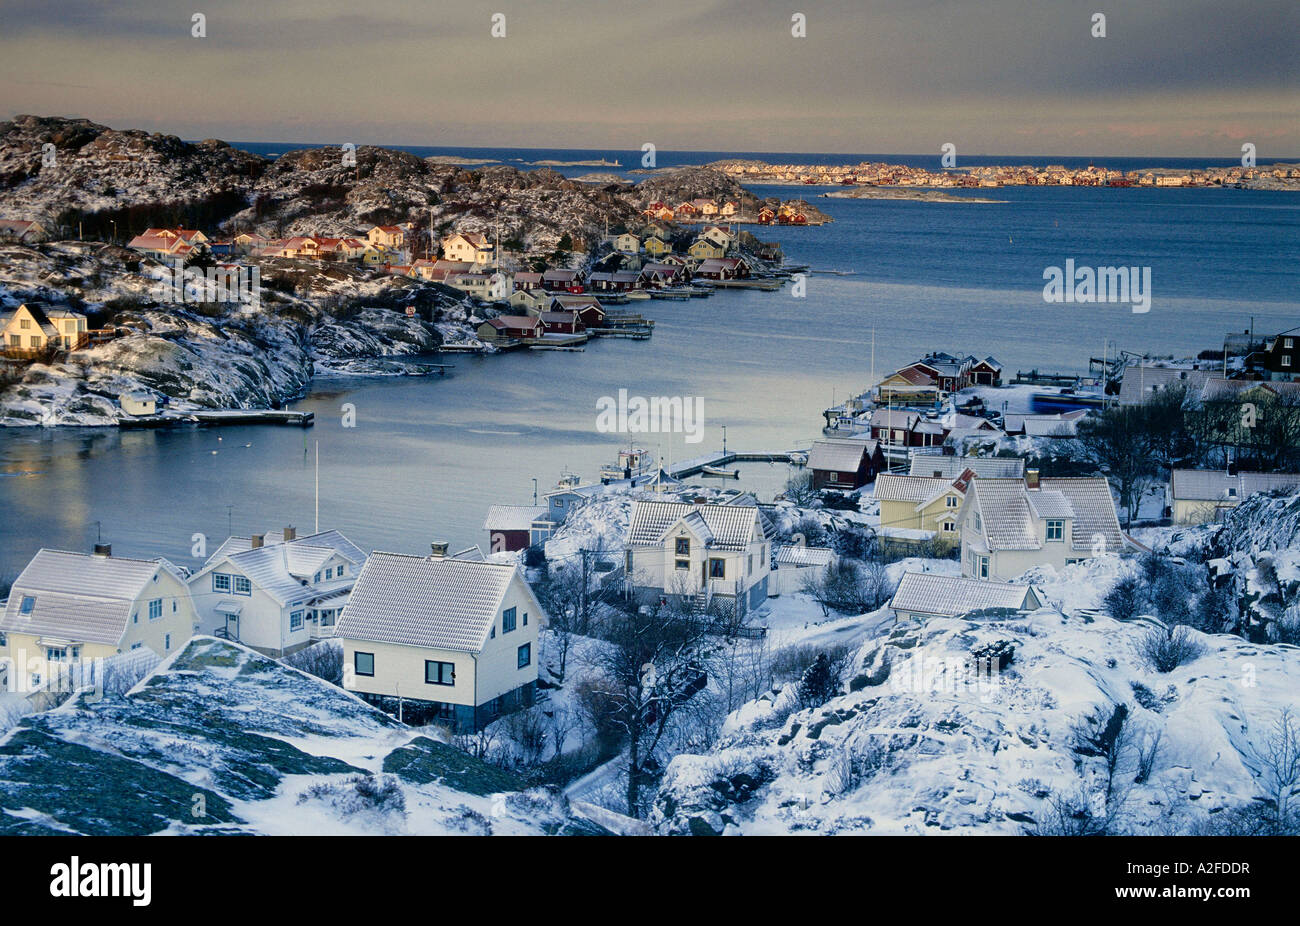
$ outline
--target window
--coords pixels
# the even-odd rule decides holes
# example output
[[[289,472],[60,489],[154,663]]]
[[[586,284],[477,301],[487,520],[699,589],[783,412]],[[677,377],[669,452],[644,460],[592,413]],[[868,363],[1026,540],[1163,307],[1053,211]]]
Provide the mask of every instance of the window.
[[[504,610],[502,616],[502,634],[507,633],[516,629],[516,609],[514,607]]]
[[[959,499],[954,495],[948,495],[945,500],[946,507],[951,508],[957,508]]]
[[[944,521],[942,527],[942,531],[946,533],[955,532],[955,524],[951,521]]]
[[[34,612],[35,598],[31,596],[23,596],[20,605],[20,615],[29,616]]]
[[[1291,355],[1283,355],[1281,358],[1281,366],[1286,367],[1291,367]]]
[[[7,647],[7,638],[6,633],[0,632],[0,647]]]
[[[518,668],[524,668],[531,664],[531,644],[526,643],[519,647],[517,653],[517,660]]]
[[[302,628],[304,624],[304,612],[301,610],[291,611],[290,618],[290,630],[297,630]]]
[[[1064,521],[1057,519],[1049,519],[1046,523],[1046,541],[1063,541],[1064,537]]]
[[[710,558],[709,563],[709,577],[719,579],[725,578],[725,560],[718,558]]]
[[[178,611],[178,603],[174,598],[172,602],[173,607],[172,608],[172,612],[175,613]]]
[[[251,581],[246,577],[237,575],[233,577],[233,585],[235,593],[241,595],[251,595]]]
[[[130,650],[136,650],[143,648],[143,642],[136,642],[131,645]]]
[[[690,537],[678,537],[675,541],[675,555],[679,557],[689,557],[690,553]]]
[[[689,570],[690,566],[689,560],[677,559],[679,560],[675,560],[675,568],[678,570]]]
[[[149,602],[148,607],[148,616],[150,621],[161,619],[162,615],[162,599],[154,599]]]
[[[345,575],[346,565],[342,564],[337,567],[336,572],[337,577],[342,577]]]
[[[46,659],[50,662],[59,662],[63,661],[65,652],[62,648],[46,647]]]
[[[983,530],[982,523],[982,519],[979,512],[976,510],[975,517],[975,527],[977,531],[982,532]]]
[[[427,684],[450,686],[455,685],[455,663],[430,660],[425,660],[425,680]]]
[[[522,616],[522,623],[524,627],[528,626],[528,615],[525,611]]]
[[[325,570],[325,578],[327,581],[333,579],[333,568],[331,567]]]
[[[1294,341],[1293,338],[1285,338],[1283,345],[1284,349],[1292,349],[1294,345]]]
[[[80,646],[74,646],[70,648],[71,658],[74,662],[75,661],[80,659]]]
[[[318,584],[321,580],[321,572],[316,572],[313,577],[313,582]]]
[[[171,647],[171,637],[170,633],[165,635],[164,643],[165,645],[165,650],[169,651]]]
[[[358,651],[354,653],[354,671],[355,675],[360,676],[373,677],[375,673],[375,665],[373,653],[367,653]]]
[[[231,589],[231,578],[230,574],[212,573],[212,588],[214,592],[229,592]]]
[[[976,556],[977,568],[978,578],[985,579],[989,578],[989,562],[987,556]]]

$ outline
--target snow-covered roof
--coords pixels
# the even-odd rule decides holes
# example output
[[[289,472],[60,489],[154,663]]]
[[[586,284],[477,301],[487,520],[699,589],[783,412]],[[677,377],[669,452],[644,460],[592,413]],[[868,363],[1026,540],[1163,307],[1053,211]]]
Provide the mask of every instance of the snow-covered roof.
[[[1032,588],[1027,586],[923,573],[904,573],[889,607],[897,611],[916,612],[941,616],[955,616],[986,608],[1034,609],[1041,605]]]
[[[0,630],[46,636],[61,640],[116,645],[121,639],[131,615],[131,606],[146,590],[160,570],[175,572],[164,560],[143,560],[41,549],[14,582],[0,625]],[[26,616],[20,612],[25,598],[33,599],[32,609]]]
[[[333,589],[333,585],[313,582],[314,576],[329,560],[337,555],[356,567],[361,567],[367,555],[336,530],[330,530],[284,542],[282,530],[265,534],[263,545],[252,548],[250,538],[232,537],[223,543],[190,582],[214,570],[223,562],[229,562],[259,588],[283,606],[309,601]],[[343,584],[350,585],[357,573],[354,568]]]
[[[512,580],[518,575],[517,565],[455,558],[421,557],[376,551],[368,558],[334,634],[339,638],[470,652],[481,650]]]
[[[706,539],[713,549],[744,550],[750,542],[767,537],[766,521],[760,517],[758,507],[746,505],[636,501],[633,505],[629,525],[629,544],[634,545],[658,545],[669,531],[680,521],[686,519],[689,526]]]
[[[871,456],[876,452],[877,442],[873,440],[858,440],[832,439],[814,441],[809,451],[808,467],[815,470],[835,472],[854,472],[859,468],[864,455]]]
[[[1216,501],[1228,499],[1240,500],[1251,494],[1300,486],[1300,473],[1270,473],[1242,472],[1232,476],[1222,471],[1175,469],[1171,473],[1171,493],[1175,500]],[[1235,494],[1228,491],[1235,488]]]
[[[489,508],[484,524],[484,531],[526,531],[530,529],[533,522],[548,515],[548,507],[543,505],[535,506],[514,506],[494,505]]]
[[[828,566],[836,559],[834,551],[824,548],[809,547],[801,545],[786,544],[778,547],[776,551],[776,561],[779,566],[805,567]]]
[[[940,477],[902,475],[882,473],[877,478],[874,489],[874,498],[883,501],[901,501],[915,503],[922,502],[955,487],[951,479]]]
[[[967,457],[952,455],[913,453],[910,466],[910,476],[932,476],[938,475],[950,479],[956,478],[967,468],[971,469],[977,476],[987,478],[1019,478],[1023,476],[1025,466],[1023,458],[986,457]]]
[[[1075,551],[1092,549],[1099,535],[1108,551],[1120,551],[1124,544],[1108,482],[1102,477],[1041,478],[1039,490],[1029,490],[1024,480],[975,478],[970,496],[978,506],[983,522],[983,533],[991,550],[1033,550],[1042,546],[1036,526],[1037,520],[1073,518],[1072,547]]]

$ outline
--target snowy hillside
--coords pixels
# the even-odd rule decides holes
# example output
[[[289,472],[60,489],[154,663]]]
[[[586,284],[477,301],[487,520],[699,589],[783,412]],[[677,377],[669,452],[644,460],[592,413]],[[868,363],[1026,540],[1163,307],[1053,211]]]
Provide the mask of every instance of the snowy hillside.
[[[1045,608],[1022,620],[941,619],[901,625],[858,649],[845,676],[848,692],[818,707],[798,708],[793,686],[733,713],[717,746],[706,755],[680,755],[669,765],[652,820],[659,833],[724,833],[1017,834],[1091,822],[1112,832],[1152,834],[1187,831],[1263,797],[1268,786],[1262,756],[1283,709],[1300,709],[1300,648],[1255,644],[1230,635],[1197,636],[1207,648],[1202,656],[1164,675],[1149,669],[1137,653],[1147,622],[1120,623],[1105,617],[1069,617]],[[1112,777],[1105,759],[1080,742],[1104,729],[1122,704],[1123,728]],[[971,675],[972,655],[995,643],[1014,647],[1013,661],[998,674]]]
[[[512,834],[602,833],[605,829],[576,814],[564,799],[551,791],[523,790],[515,777],[401,724],[340,689],[234,644],[199,636],[125,696],[78,696],[54,711],[29,716],[0,740],[0,835],[78,833],[82,834],[221,833],[276,834]]]

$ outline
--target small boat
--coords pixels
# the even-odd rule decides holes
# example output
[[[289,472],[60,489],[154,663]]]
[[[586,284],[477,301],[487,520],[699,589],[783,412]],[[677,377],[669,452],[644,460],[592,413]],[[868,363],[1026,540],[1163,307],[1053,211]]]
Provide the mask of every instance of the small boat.
[[[789,454],[789,461],[790,465],[798,467],[806,466],[808,461],[808,456],[807,452],[797,451]]]
[[[632,290],[625,293],[626,299],[629,300],[644,300],[652,298],[646,290]]]
[[[701,470],[702,474],[715,477],[739,479],[740,475],[739,470],[727,470],[720,467],[705,465]]]
[[[665,288],[650,291],[650,297],[654,299],[662,299],[683,300],[691,298],[690,288]]]
[[[604,466],[601,471],[601,480],[605,483],[616,480],[631,479],[653,472],[654,468],[654,458],[646,449],[633,447],[626,450],[620,450],[616,463]]]

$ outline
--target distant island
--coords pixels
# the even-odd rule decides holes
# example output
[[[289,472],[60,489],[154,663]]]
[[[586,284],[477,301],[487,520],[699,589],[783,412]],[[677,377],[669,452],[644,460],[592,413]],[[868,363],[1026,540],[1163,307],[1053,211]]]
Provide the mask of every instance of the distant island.
[[[560,160],[545,159],[527,162],[530,166],[545,167],[621,167],[620,162],[601,159],[564,161]]]
[[[938,190],[926,189],[884,188],[868,186],[858,186],[822,194],[823,197],[834,198],[876,199],[885,200],[901,200],[942,203],[1003,203],[1007,201],[981,197],[956,195]]]
[[[923,167],[883,162],[862,162],[855,164],[772,164],[760,160],[733,158],[715,161],[705,165],[749,185],[768,184],[789,185],[793,184],[909,188],[995,188],[1007,186],[1205,187],[1290,191],[1300,191],[1300,165],[1283,163],[1257,166],[1240,165],[1197,168],[1152,167],[1126,171],[1091,164],[1079,169],[1058,165],[988,165],[931,169]]]

